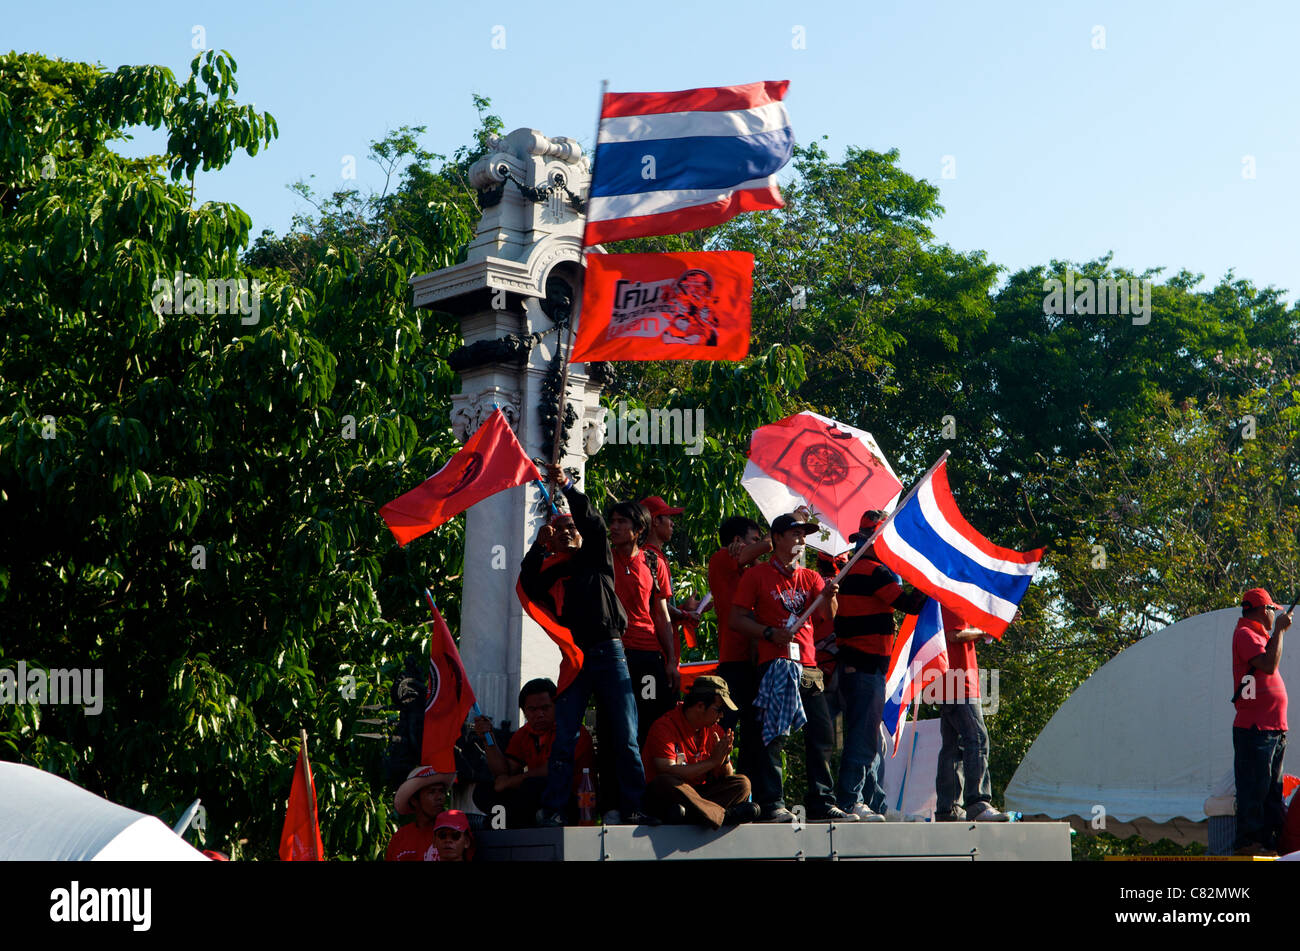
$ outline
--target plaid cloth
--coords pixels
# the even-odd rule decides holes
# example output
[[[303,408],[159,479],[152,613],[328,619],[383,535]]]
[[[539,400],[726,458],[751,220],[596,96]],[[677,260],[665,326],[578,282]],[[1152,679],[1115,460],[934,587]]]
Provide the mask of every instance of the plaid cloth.
[[[754,706],[763,710],[763,743],[765,747],[779,735],[788,735],[801,729],[807,720],[800,693],[802,669],[800,663],[791,659],[777,658],[770,663],[760,683]]]

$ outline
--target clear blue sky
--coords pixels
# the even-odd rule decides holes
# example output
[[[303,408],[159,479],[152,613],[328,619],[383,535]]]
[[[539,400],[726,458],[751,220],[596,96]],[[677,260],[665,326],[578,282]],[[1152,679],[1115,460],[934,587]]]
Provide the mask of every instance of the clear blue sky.
[[[254,159],[242,153],[221,173],[199,173],[199,197],[237,202],[263,228],[283,231],[303,204],[284,186],[313,174],[317,190],[380,184],[364,157],[369,141],[402,124],[427,125],[426,148],[450,154],[476,127],[471,93],[488,96],[509,130],[520,125],[591,141],[601,78],[616,91],[660,90],[789,78],[788,107],[800,141],[829,136],[823,145],[837,158],[846,146],[900,150],[903,168],[940,186],[946,215],[934,225],[939,239],[959,249],[985,249],[993,261],[1013,269],[1064,257],[1081,262],[1114,250],[1116,263],[1133,269],[1185,267],[1215,280],[1227,271],[1299,297],[1296,221],[1300,220],[1300,129],[1295,66],[1300,4],[1276,3],[971,2],[678,3],[547,4],[324,0],[318,3],[141,1],[128,7],[78,0],[39,4],[5,0],[0,47],[104,64],[159,64],[186,78],[197,26],[211,48],[228,49],[238,61],[239,98],[275,115],[281,137]],[[358,181],[341,180],[344,155],[357,157]],[[944,156],[954,158],[955,178],[943,178]],[[1242,177],[1245,156],[1253,157],[1255,178]]]

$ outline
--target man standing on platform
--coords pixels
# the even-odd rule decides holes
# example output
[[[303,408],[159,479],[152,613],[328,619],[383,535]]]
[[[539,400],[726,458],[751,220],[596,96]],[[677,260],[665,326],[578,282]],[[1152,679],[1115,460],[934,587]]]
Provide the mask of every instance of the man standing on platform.
[[[553,516],[521,563],[520,583],[528,599],[546,606],[570,632],[584,656],[581,670],[556,700],[556,736],[551,751],[540,819],[542,825],[563,825],[563,813],[572,791],[575,753],[588,700],[594,692],[605,715],[600,725],[601,743],[615,755],[619,806],[630,823],[640,822],[645,780],[637,740],[637,712],[621,636],[628,622],[616,592],[613,555],[603,519],[583,493],[577,491],[558,465],[549,465],[549,482],[561,486],[571,514]],[[547,545],[557,558],[547,561]]]
[[[1265,588],[1254,588],[1243,593],[1242,616],[1233,632],[1232,657],[1236,714],[1233,725],[1234,769],[1237,809],[1235,850],[1238,855],[1276,856],[1285,818],[1282,795],[1287,723],[1287,691],[1278,670],[1283,646],[1283,634],[1292,622],[1291,612],[1281,612]]]
[[[744,572],[760,558],[771,551],[771,543],[758,523],[744,516],[733,516],[721,521],[719,539],[723,547],[711,557],[708,567],[708,579],[717,618],[719,655],[718,674],[728,685],[740,713],[725,710],[721,722],[725,729],[736,729],[738,734],[740,772],[752,778],[756,774],[755,757],[763,755],[761,716],[752,706],[757,690],[754,642],[748,635],[731,629],[730,620],[734,597]]]
[[[657,720],[650,730],[643,754],[648,784],[645,799],[646,812],[666,822],[699,822],[715,829],[724,825],[751,821],[758,816],[758,806],[746,800],[750,793],[750,782],[746,777],[734,773],[729,756],[732,746],[732,730],[723,731],[716,725],[725,709],[736,710],[726,685],[719,677],[705,675],[694,681],[683,702]]]
[[[924,593],[903,591],[901,578],[873,557],[870,551],[860,557],[841,582],[834,625],[839,694],[844,706],[844,746],[837,788],[838,806],[865,821],[882,821],[886,798],[880,779],[880,729],[885,699],[885,679],[896,637],[895,610],[916,615],[925,601]],[[883,511],[869,510],[860,519],[859,531],[849,538],[860,546],[866,542],[886,515]]]
[[[699,624],[699,614],[695,612],[699,602],[696,598],[687,599],[680,609],[672,602],[673,592],[671,574],[664,548],[671,540],[674,528],[673,516],[682,514],[684,509],[671,507],[659,496],[649,496],[639,503],[645,508],[651,519],[649,532],[644,547],[648,555],[665,564],[669,583],[664,592],[669,617],[675,632],[679,625],[686,623]],[[674,633],[673,639],[674,653],[669,666],[679,663],[681,639]]]
[[[650,726],[661,715],[676,704],[680,680],[678,675],[672,627],[666,606],[670,582],[665,560],[655,555],[649,557],[639,545],[650,529],[649,515],[638,502],[619,502],[608,509],[609,541],[613,553],[616,591],[627,618],[627,627],[622,637],[636,702],[639,727],[637,742],[642,746]]]
[[[942,614],[950,670],[943,678],[944,698],[939,706],[941,743],[936,774],[936,821],[1009,821],[1010,817],[993,806],[991,780],[989,769],[989,736],[984,722],[978,684],[978,665],[974,643],[983,638],[986,633],[969,625],[949,609],[943,607]]]
[[[809,605],[818,605],[814,614],[835,617],[837,585],[828,584],[813,570],[797,567],[803,557],[805,533],[819,529],[815,524],[797,522],[793,515],[780,515],[771,525],[773,553],[769,560],[752,567],[743,575],[733,602],[729,627],[756,641],[759,684],[755,705],[763,709],[762,738],[766,755],[756,758],[756,774],[750,777],[765,822],[791,822],[794,817],[784,803],[781,755],[790,733],[806,725],[804,739],[806,758],[807,788],[805,803],[810,820],[857,820],[836,806],[828,758],[834,741],[832,724],[823,690],[823,678],[815,658],[812,615],[795,631],[788,627]]]

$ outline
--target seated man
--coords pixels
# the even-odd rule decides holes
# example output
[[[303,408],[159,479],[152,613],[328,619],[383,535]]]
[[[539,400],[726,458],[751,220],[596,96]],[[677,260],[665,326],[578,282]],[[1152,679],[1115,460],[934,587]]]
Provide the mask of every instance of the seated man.
[[[415,821],[399,828],[392,838],[385,855],[386,861],[438,861],[435,840],[435,827],[437,818],[444,810],[448,792],[455,779],[455,774],[438,772],[433,766],[421,766],[411,771],[396,793],[394,806],[397,812],[403,815],[415,814]]]
[[[760,811],[756,804],[745,801],[750,793],[750,782],[746,777],[734,773],[729,756],[733,743],[732,731],[723,732],[717,725],[724,709],[738,710],[730,697],[726,682],[719,677],[706,675],[695,679],[684,701],[655,721],[649,732],[642,755],[648,783],[644,801],[647,813],[668,822],[694,821],[717,829],[723,825],[754,821]]]
[[[524,684],[519,696],[519,705],[524,715],[525,725],[513,734],[503,754],[498,745],[487,745],[485,754],[494,778],[493,787],[479,783],[474,792],[474,804],[486,815],[491,817],[497,804],[505,806],[507,828],[519,828],[533,825],[546,786],[549,759],[556,732],[555,705],[557,687],[550,679],[538,678]],[[581,727],[575,754],[574,789],[579,785],[583,768],[594,768],[595,754],[591,736],[585,727]],[[481,737],[491,731],[491,721],[485,715],[475,719],[475,730]]]
[[[437,861],[446,862],[465,862],[472,861],[474,856],[474,845],[467,814],[458,810],[446,810],[439,817],[434,826]]]

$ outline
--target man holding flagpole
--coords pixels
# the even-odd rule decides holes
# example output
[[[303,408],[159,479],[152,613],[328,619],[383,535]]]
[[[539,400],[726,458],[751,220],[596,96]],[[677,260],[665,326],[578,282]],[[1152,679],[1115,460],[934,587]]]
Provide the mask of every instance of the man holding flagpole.
[[[557,514],[543,530],[521,564],[520,585],[529,599],[542,605],[569,631],[582,654],[581,668],[556,698],[556,736],[552,745],[539,823],[551,826],[564,825],[564,811],[571,794],[575,752],[589,698],[595,694],[603,712],[600,742],[611,746],[615,755],[619,806],[625,819],[634,825],[645,819],[641,812],[646,782],[637,742],[637,712],[621,636],[628,622],[615,588],[614,559],[605,523],[586,495],[578,491],[557,463],[548,467],[548,483],[561,486],[570,514]],[[548,544],[554,554],[568,554],[567,559],[543,573]]]
[[[805,802],[809,819],[851,821],[857,818],[842,811],[835,802],[828,756],[833,746],[833,727],[815,654],[811,616],[814,611],[831,618],[835,616],[837,584],[824,582],[817,572],[801,567],[805,534],[818,528],[815,524],[798,522],[792,514],[778,516],[771,525],[772,558],[747,570],[742,577],[733,602],[729,624],[731,630],[749,636],[756,644],[759,682],[755,706],[763,709],[762,742],[766,754],[754,757],[753,795],[761,810],[761,822],[792,822],[794,817],[784,803],[781,757],[788,735],[806,725],[805,740],[807,787]],[[792,625],[804,612],[803,623]]]

